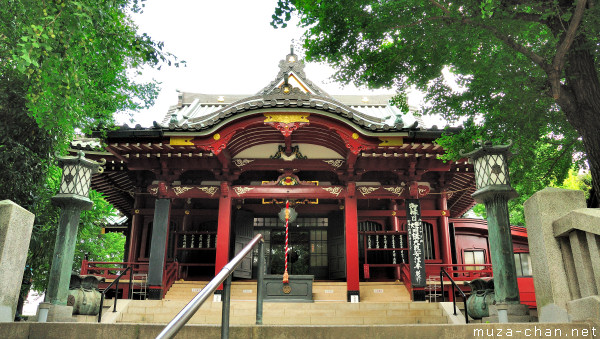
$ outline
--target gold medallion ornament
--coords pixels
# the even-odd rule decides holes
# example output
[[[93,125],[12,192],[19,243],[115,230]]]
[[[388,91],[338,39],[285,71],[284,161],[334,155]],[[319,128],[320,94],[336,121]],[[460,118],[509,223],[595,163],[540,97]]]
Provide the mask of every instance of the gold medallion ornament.
[[[211,186],[207,187],[199,187],[198,189],[211,196],[212,196],[217,192],[219,188],[215,186]]]
[[[356,189],[363,195],[364,196],[365,196],[377,190],[379,188],[377,187],[370,187],[362,186]]]
[[[291,292],[291,286],[287,284],[284,284],[283,289],[283,293],[288,294]]]
[[[342,192],[342,188],[340,187],[322,187],[323,189],[331,194],[335,195],[336,196],[340,196],[338,195]]]
[[[332,166],[333,167],[338,168],[344,164],[344,160],[336,159],[338,160],[322,160],[326,163]]]
[[[253,159],[234,159],[233,161],[234,165],[235,165],[240,168],[254,161]]]
[[[193,187],[181,186],[177,186],[173,187],[173,190],[177,196],[178,196],[184,193],[189,190],[193,189]]]
[[[221,137],[219,133],[215,133],[213,136],[213,139],[216,140],[220,140]]]
[[[353,133],[352,136],[353,139],[356,140],[360,137],[359,136],[357,133]]]
[[[240,196],[254,189],[253,187],[234,187],[233,189],[238,196]]]
[[[384,187],[384,189],[400,197],[404,192],[405,190],[405,183],[401,183],[402,186],[390,187]]]

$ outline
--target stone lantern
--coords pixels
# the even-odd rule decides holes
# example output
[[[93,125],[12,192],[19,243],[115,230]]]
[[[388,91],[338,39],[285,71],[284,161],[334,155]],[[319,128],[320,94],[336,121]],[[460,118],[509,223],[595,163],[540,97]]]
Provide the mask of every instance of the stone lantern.
[[[47,291],[46,296],[46,305],[40,308],[39,316],[43,318],[41,309],[48,309],[47,321],[67,321],[71,317],[72,307],[66,306],[69,293],[69,287],[78,227],[81,211],[92,209],[93,203],[88,196],[91,182],[91,178],[93,174],[102,172],[105,161],[99,163],[85,158],[84,153],[80,151],[76,156],[57,157],[59,166],[64,169],[58,194],[52,197],[52,203],[60,207],[61,209]]]
[[[518,196],[517,192],[510,185],[508,166],[509,148],[513,144],[493,146],[491,142],[482,142],[480,148],[468,153],[460,152],[461,156],[469,158],[474,165],[475,177],[477,189],[472,196],[476,202],[484,204],[487,212],[488,232],[493,273],[494,277],[495,305],[490,307],[490,316],[497,316],[499,322],[518,321],[526,321],[528,311],[527,306],[520,303],[513,249],[508,208],[508,201]]]

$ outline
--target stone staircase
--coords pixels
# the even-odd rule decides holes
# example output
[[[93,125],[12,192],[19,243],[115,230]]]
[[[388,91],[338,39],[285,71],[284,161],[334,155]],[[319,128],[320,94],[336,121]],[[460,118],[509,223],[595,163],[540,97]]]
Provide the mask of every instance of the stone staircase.
[[[268,325],[388,325],[411,324],[447,324],[449,320],[447,314],[438,303],[419,302],[411,303],[408,291],[401,282],[369,282],[361,283],[361,303],[346,303],[346,284],[342,282],[315,282],[313,286],[313,303],[265,302],[263,309],[263,324]],[[168,292],[164,300],[131,300],[115,318],[117,323],[167,323],[205,286],[206,282],[181,281],[174,284]],[[256,307],[256,282],[232,282],[230,325],[255,325]],[[189,324],[219,325],[221,321],[221,313],[222,303],[213,301],[209,299],[190,320]]]

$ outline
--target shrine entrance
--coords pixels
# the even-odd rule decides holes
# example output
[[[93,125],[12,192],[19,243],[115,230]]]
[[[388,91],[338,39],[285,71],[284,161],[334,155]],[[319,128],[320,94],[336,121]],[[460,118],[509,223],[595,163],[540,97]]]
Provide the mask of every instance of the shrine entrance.
[[[291,275],[303,275],[310,274],[311,253],[310,250],[310,235],[308,231],[289,230],[289,244],[288,273]],[[270,233],[270,268],[271,274],[276,274],[284,271],[285,231],[273,230]]]
[[[316,279],[328,279],[327,235],[328,218],[316,217],[299,218],[289,224],[289,237],[288,242],[289,246],[288,269],[289,274],[298,275],[314,275]],[[285,223],[276,217],[254,217],[254,234],[262,233],[265,240],[265,257],[267,265],[266,274],[283,274],[284,268],[285,242]],[[253,258],[253,269],[252,276],[256,279],[258,260],[258,254],[256,249]]]

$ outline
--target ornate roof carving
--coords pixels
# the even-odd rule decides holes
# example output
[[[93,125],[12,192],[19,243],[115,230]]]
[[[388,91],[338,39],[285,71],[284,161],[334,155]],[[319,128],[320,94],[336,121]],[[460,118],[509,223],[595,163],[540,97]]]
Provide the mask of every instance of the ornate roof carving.
[[[212,95],[193,93],[180,93],[180,101],[178,105],[170,108],[161,123],[154,123],[154,130],[186,131],[197,132],[209,130],[223,121],[243,113],[245,115],[254,110],[292,109],[296,108],[322,111],[331,116],[336,116],[353,124],[366,131],[379,132],[396,132],[417,131],[427,129],[420,116],[413,114],[404,115],[396,108],[390,105],[389,101],[392,95],[377,95],[361,96],[355,95],[331,96],[306,78],[303,61],[299,59],[292,49],[285,59],[280,61],[278,74],[272,82],[254,95]]]
[[[295,53],[294,55],[293,47],[291,47],[290,55],[289,53],[285,59],[279,61],[279,72],[276,77],[272,82],[256,94],[259,95],[265,95],[271,92],[283,79],[291,74],[293,74],[299,78],[304,84],[308,86],[310,91],[314,94],[328,97],[332,97],[321,89],[306,77],[304,70],[304,63],[302,59],[301,61]]]

